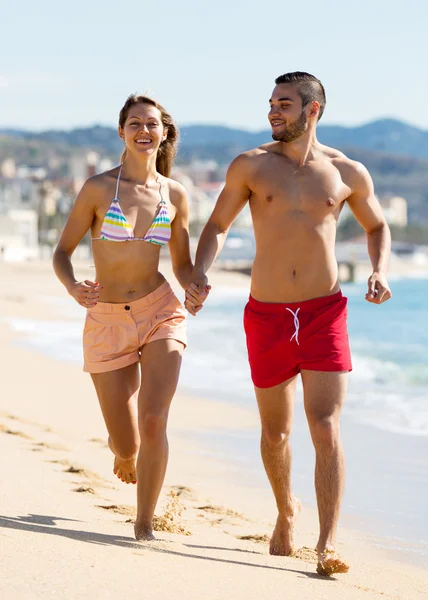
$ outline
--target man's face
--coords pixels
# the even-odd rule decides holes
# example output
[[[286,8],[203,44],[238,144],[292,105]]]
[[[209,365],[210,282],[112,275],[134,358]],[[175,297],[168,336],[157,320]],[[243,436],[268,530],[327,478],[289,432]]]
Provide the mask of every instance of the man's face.
[[[279,84],[274,88],[270,102],[270,110],[268,116],[272,129],[272,137],[275,141],[279,141],[287,143],[293,142],[307,131],[307,120],[306,111],[302,106],[302,100],[298,93],[295,84]]]

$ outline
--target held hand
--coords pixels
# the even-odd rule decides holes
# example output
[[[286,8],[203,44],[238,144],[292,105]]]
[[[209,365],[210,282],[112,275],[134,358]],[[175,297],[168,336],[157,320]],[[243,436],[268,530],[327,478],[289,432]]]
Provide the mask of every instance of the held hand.
[[[368,292],[365,297],[368,302],[376,304],[380,304],[386,301],[392,297],[392,294],[388,284],[385,276],[377,272],[373,272],[373,274],[369,277],[368,282]]]
[[[203,303],[208,296],[211,289],[211,285],[208,285],[208,278],[204,275],[196,275],[186,290],[185,297],[185,307],[188,311],[188,312],[194,316],[202,309]]]
[[[86,280],[82,282],[77,282],[72,285],[68,290],[70,294],[78,303],[80,305],[85,308],[90,308],[96,305],[99,298],[99,293],[103,286],[96,282]]]

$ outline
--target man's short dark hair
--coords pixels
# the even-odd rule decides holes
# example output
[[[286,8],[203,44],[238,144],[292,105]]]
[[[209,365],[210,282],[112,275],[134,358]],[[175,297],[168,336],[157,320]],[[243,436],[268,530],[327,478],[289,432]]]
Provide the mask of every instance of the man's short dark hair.
[[[326,97],[325,90],[320,80],[308,73],[298,71],[284,74],[276,78],[275,83],[278,84],[289,83],[296,84],[297,89],[302,101],[302,107],[305,108],[309,102],[316,101],[319,103],[320,107],[318,118],[319,121],[324,111],[326,103]]]

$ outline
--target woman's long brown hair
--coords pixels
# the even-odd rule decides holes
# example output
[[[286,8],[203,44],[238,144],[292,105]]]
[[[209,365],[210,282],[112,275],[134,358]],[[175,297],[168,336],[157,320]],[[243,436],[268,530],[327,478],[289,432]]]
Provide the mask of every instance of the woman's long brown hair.
[[[178,129],[169,113],[158,103],[154,100],[146,96],[133,94],[128,97],[120,112],[119,119],[119,126],[123,128],[127,119],[130,108],[138,104],[148,104],[155,107],[160,111],[162,123],[167,134],[166,140],[161,143],[158,150],[156,160],[156,168],[159,173],[165,177],[169,177],[174,159],[176,155],[179,135]],[[121,157],[121,163],[125,160],[127,151],[125,147]]]

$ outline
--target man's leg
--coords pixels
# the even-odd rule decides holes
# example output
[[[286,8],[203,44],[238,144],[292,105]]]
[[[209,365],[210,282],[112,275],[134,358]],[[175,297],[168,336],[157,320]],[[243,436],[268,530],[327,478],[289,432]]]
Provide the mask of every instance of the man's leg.
[[[262,426],[261,439],[261,453],[265,469],[275,497],[278,510],[278,516],[275,528],[270,543],[270,553],[278,555],[289,555],[293,549],[293,526],[300,507],[296,499],[292,496],[290,482],[291,460],[291,451],[289,440],[292,424],[294,398],[296,383],[296,376],[272,388],[255,388]]]
[[[347,388],[348,372],[330,372],[302,371],[302,378],[304,393],[304,403],[310,431],[316,454],[315,481],[320,527],[320,533],[317,545],[318,561],[318,571],[324,574],[330,574],[336,572],[348,572],[349,566],[335,553],[336,533],[344,487],[345,477],[345,463],[340,434],[340,413],[344,400]]]

